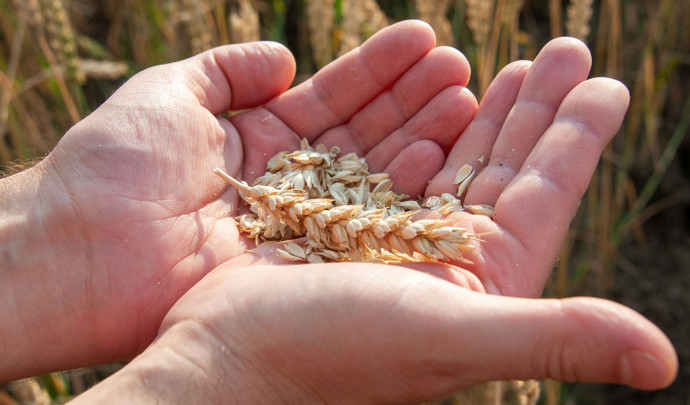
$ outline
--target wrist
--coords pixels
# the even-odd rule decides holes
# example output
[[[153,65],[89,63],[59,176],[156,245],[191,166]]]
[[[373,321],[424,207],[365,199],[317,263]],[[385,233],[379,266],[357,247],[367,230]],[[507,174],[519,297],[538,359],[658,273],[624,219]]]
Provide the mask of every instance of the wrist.
[[[131,403],[285,403],[314,403],[315,401],[293,401],[289,398],[299,398],[294,395],[287,397],[285,389],[277,390],[275,385],[269,381],[276,381],[248,363],[238,355],[236,348],[231,348],[217,340],[208,329],[195,322],[187,322],[171,327],[143,352],[115,374],[75,399],[74,404],[113,401]]]
[[[0,381],[21,377],[75,364],[70,347],[57,347],[54,342],[64,342],[75,350],[83,349],[81,342],[56,339],[60,336],[69,336],[85,332],[79,328],[74,328],[74,322],[81,322],[79,311],[71,311],[74,306],[83,304],[74,293],[77,289],[66,276],[61,261],[68,257],[78,257],[77,252],[83,248],[83,243],[74,243],[78,238],[74,231],[74,217],[69,212],[68,199],[60,194],[44,161],[29,169],[0,180],[0,256],[2,263],[0,270],[0,325],[13,325],[3,329],[0,341]]]

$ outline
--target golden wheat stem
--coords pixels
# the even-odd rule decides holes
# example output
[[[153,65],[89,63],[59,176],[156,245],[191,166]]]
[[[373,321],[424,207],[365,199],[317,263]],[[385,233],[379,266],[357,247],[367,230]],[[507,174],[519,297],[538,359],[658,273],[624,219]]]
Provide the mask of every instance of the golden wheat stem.
[[[562,21],[562,0],[549,0],[548,4],[549,10],[550,24],[551,36],[554,38],[562,36],[562,27],[561,29]]]

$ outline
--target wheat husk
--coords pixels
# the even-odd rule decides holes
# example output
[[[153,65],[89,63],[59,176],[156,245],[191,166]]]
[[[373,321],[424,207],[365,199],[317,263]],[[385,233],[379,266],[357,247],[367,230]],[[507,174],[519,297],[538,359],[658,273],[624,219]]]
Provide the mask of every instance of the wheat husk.
[[[417,261],[468,262],[463,254],[473,248],[479,239],[475,234],[453,224],[447,218],[451,213],[462,210],[488,216],[494,214],[490,206],[463,207],[459,199],[449,194],[426,199],[423,206],[437,211],[437,218],[414,220],[414,215],[422,210],[422,205],[406,195],[392,191],[393,183],[387,173],[370,173],[365,159],[353,153],[339,156],[339,147],[328,149],[322,145],[313,148],[303,139],[300,151],[280,152],[268,161],[266,173],[251,184],[234,178],[218,168],[214,172],[237,189],[242,199],[247,203],[250,212],[236,217],[241,232],[261,243],[283,241],[306,237],[303,247],[291,242],[277,252],[282,259],[319,263],[331,261],[356,261],[390,263]],[[472,177],[467,173],[462,180],[464,184]]]

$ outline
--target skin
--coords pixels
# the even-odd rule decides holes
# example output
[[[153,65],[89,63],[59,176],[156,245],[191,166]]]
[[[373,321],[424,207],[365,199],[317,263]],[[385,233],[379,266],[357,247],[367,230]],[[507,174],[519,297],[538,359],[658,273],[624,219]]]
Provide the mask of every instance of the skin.
[[[241,402],[408,403],[440,398],[468,385],[496,379],[535,378],[622,383],[651,390],[669,385],[678,370],[675,350],[661,331],[634,311],[609,301],[586,298],[537,300],[601,153],[620,126],[630,95],[621,83],[605,78],[587,79],[592,58],[580,41],[562,37],[547,44],[534,62],[516,62],[502,70],[479,105],[466,87],[470,67],[462,54],[450,48],[435,47],[433,31],[421,22],[407,21],[388,27],[302,84],[287,91],[295,73],[294,59],[286,49],[275,43],[251,43],[217,48],[181,62],[148,69],[136,75],[91,115],[72,128],[41,164],[0,182],[0,251],[5,263],[0,271],[0,324],[14,327],[0,329],[0,381],[52,370],[133,358],[128,366],[76,400],[91,401],[125,397],[134,402]],[[241,205],[237,192],[211,173],[215,166],[249,182],[264,172],[266,161],[278,151],[298,148],[300,137],[367,157],[372,172],[387,171],[400,191],[413,195],[452,192],[455,173],[466,162],[481,171],[468,190],[466,202],[495,205],[495,220],[463,213],[454,214],[456,223],[483,236],[469,256],[472,265],[430,264],[395,266],[360,263],[297,265],[278,261],[271,246],[244,253],[253,246],[239,234],[233,217]],[[223,118],[227,110],[244,112]]]

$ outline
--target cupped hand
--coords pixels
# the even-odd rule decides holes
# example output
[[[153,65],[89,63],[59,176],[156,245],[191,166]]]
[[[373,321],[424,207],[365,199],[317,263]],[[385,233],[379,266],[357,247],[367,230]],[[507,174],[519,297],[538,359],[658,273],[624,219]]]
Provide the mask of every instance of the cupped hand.
[[[61,275],[60,288],[80,290],[67,292],[75,308],[64,309],[89,322],[80,323],[79,335],[89,337],[90,361],[109,361],[130,356],[145,347],[155,336],[161,320],[174,302],[210,270],[246,250],[233,218],[240,203],[237,193],[212,173],[217,166],[248,182],[265,171],[266,162],[277,151],[297,148],[300,138],[340,146],[344,152],[355,151],[371,159],[373,168],[380,171],[404,162],[418,166],[414,175],[398,176],[409,192],[421,193],[429,178],[441,168],[445,155],[477,109],[473,95],[463,87],[469,78],[469,67],[463,55],[449,48],[434,48],[434,34],[425,23],[408,21],[388,27],[305,82],[286,92],[296,71],[293,58],[285,48],[275,43],[253,43],[220,47],[184,61],[144,70],[126,83],[95,112],[71,129],[44,162],[50,185],[69,208],[52,221],[60,223],[50,240],[76,239],[78,246],[56,253],[54,266]],[[242,111],[227,117],[226,111]]]
[[[655,390],[671,383],[678,365],[673,348],[661,331],[634,311],[612,302],[589,298],[554,300],[503,297],[479,292],[481,287],[460,274],[462,270],[439,264],[415,264],[408,267],[367,263],[283,264],[271,260],[273,247],[263,247],[252,253],[241,255],[213,270],[177,302],[165,319],[158,339],[128,366],[84,396],[84,404],[127,391],[132,402],[239,403],[330,403],[358,404],[417,403],[447,397],[465,387],[485,381],[532,378],[590,382],[614,382]]]
[[[416,32],[414,43],[426,37],[427,27],[406,22],[376,36],[366,45],[309,81],[255,109],[229,119],[234,127],[244,143],[243,165],[226,157],[218,165],[249,181],[264,171],[265,161],[277,151],[296,148],[299,136],[366,156],[373,171],[387,171],[404,192],[411,194],[454,192],[452,182],[459,167],[469,163],[479,172],[463,201],[495,205],[495,220],[463,213],[452,214],[457,222],[482,235],[482,242],[467,256],[473,263],[462,268],[439,264],[390,266],[367,263],[300,265],[283,263],[274,256],[275,245],[232,257],[205,277],[176,303],[164,320],[158,339],[126,368],[86,396],[85,400],[123,380],[148,382],[145,395],[161,400],[221,402],[412,403],[443,397],[471,384],[498,379],[550,378],[569,381],[617,382],[651,390],[670,384],[678,368],[674,349],[661,331],[634,311],[607,301],[592,299],[541,300],[509,297],[538,297],[601,152],[619,126],[629,98],[623,85],[610,79],[587,79],[590,61],[585,45],[571,39],[558,39],[547,45],[534,62],[518,62],[505,68],[493,83],[474,117],[475,101],[462,87],[468,76],[462,56],[444,47],[429,51],[432,41],[409,64],[382,54],[390,45],[371,51],[373,44],[384,44],[387,33]],[[221,196],[220,210],[236,208],[237,196],[232,190]],[[374,68],[402,63],[395,74]],[[348,83],[362,86],[349,97],[337,97],[350,91]],[[423,72],[433,80],[426,82],[418,75]]]
[[[462,212],[452,214],[456,223],[481,235],[482,242],[466,257],[472,262],[463,266],[476,276],[490,293],[523,297],[539,297],[564,243],[568,229],[605,147],[618,130],[628,106],[629,94],[623,83],[607,78],[587,79],[591,65],[591,55],[584,43],[572,38],[558,38],[546,44],[533,62],[521,61],[509,65],[501,71],[485,94],[475,117],[454,146],[443,168],[432,180],[426,190],[426,195],[439,195],[445,192],[454,193],[458,190],[452,183],[457,172],[465,164],[471,165],[476,175],[463,196],[465,205],[486,204],[494,207],[494,220]]]

